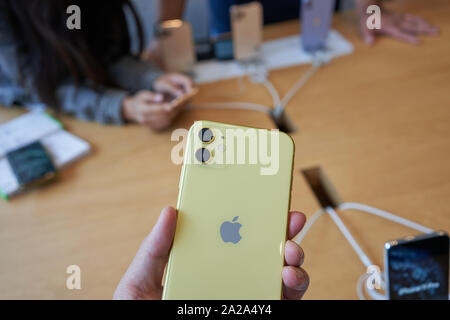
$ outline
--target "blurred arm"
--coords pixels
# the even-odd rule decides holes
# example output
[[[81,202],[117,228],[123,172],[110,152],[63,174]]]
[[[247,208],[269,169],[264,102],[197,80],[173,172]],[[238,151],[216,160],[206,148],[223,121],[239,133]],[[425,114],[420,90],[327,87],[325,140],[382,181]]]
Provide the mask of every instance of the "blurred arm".
[[[134,92],[141,90],[153,90],[153,85],[156,79],[157,79],[164,74],[156,65],[149,61],[145,61],[131,55],[124,56],[118,61],[109,67],[107,71],[108,75],[115,84],[122,89]]]

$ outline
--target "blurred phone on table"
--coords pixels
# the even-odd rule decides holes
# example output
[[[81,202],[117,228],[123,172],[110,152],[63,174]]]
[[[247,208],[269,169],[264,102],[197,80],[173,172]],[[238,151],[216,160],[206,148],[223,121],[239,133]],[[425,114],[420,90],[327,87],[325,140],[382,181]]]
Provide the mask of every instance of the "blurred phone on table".
[[[406,238],[389,241],[385,243],[385,255],[386,289],[388,300],[447,300],[449,296],[449,239],[448,234],[442,231],[438,231],[432,233],[406,237]]]
[[[173,20],[168,20],[161,23],[157,26],[156,33],[160,43],[163,61],[167,72],[191,72],[196,60],[191,27],[189,23],[178,19]]]
[[[231,6],[230,11],[234,58],[237,60],[247,60],[256,58],[259,53],[262,41],[263,17],[263,10],[262,5],[258,2],[252,2],[248,4],[236,5]]]
[[[305,51],[314,52],[324,49],[327,36],[331,26],[332,17],[335,5],[335,0],[301,0],[301,43]]]

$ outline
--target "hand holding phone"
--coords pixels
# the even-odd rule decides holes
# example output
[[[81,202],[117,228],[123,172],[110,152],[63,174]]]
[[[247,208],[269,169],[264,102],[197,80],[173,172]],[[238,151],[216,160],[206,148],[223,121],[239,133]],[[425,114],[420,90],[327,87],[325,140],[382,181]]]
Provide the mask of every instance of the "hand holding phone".
[[[180,73],[166,73],[155,80],[153,86],[155,91],[165,94],[170,95],[176,98],[178,98],[184,95],[191,93],[193,89],[193,83],[190,77]]]
[[[199,91],[197,88],[193,88],[192,90],[186,93],[179,97],[172,97],[168,98],[171,100],[168,100],[172,108],[178,108],[182,107],[188,103],[191,99],[197,95]]]
[[[173,110],[169,104],[164,102],[162,94],[153,92],[146,90],[135,93],[135,94],[125,98],[122,103],[122,115],[125,120],[147,126],[156,131],[160,131],[170,126],[177,113]]]
[[[198,89],[193,87],[192,80],[184,74],[174,73],[169,73],[162,76],[156,80],[153,86],[156,91],[164,95],[163,102],[169,104],[171,108],[176,109],[182,107],[198,93]]]
[[[113,299],[122,299],[126,300],[139,299],[161,299],[163,289],[161,285],[171,246],[174,238],[177,221],[177,213],[175,209],[171,207],[166,207],[161,213],[156,223],[151,232],[142,243],[135,257],[120,282],[114,293]],[[285,258],[286,264],[283,269],[282,275],[283,283],[283,298],[289,300],[297,300],[302,298],[309,285],[309,277],[305,270],[300,267],[303,264],[304,258],[303,250],[294,242],[288,240],[285,245]],[[306,219],[304,213],[294,212],[290,212],[288,224],[288,237],[292,238],[301,231],[305,223]]]

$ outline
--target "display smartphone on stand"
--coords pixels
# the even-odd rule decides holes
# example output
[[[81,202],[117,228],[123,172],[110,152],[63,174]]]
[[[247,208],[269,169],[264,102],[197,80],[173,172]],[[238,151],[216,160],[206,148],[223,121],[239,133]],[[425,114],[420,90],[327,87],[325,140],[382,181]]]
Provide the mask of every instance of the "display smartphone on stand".
[[[280,299],[282,294],[282,274],[288,215],[290,200],[294,147],[292,139],[287,135],[276,130],[257,129],[207,121],[198,121],[189,129],[180,180],[177,206],[178,214],[176,230],[164,281],[163,299]]]
[[[252,2],[248,4],[234,5],[230,7],[231,26],[233,42],[233,49],[234,59],[242,61],[256,59],[259,54],[262,41],[263,19],[263,10],[262,5],[258,2]]]
[[[388,299],[393,300],[414,300],[418,299],[423,300],[448,300],[449,288],[449,238],[446,233],[442,231],[386,242],[385,247],[385,254],[386,290]]]
[[[170,72],[181,72],[188,73],[192,72],[193,67],[196,61],[191,26],[189,23],[178,19],[166,20],[157,25],[155,31],[160,43],[163,62],[166,70]]]
[[[312,53],[325,49],[325,45],[328,34],[331,27],[332,17],[335,5],[335,0],[301,0],[301,44],[305,51]]]

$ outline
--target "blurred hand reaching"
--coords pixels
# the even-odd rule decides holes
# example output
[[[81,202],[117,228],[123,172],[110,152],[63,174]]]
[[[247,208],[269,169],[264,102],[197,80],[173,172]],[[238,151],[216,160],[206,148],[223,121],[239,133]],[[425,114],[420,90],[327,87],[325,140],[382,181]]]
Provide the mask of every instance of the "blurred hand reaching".
[[[420,43],[419,35],[434,35],[438,33],[438,28],[420,17],[405,13],[399,13],[386,10],[381,5],[381,1],[369,0],[356,0],[356,8],[359,18],[359,27],[361,31],[364,42],[370,45],[374,43],[376,37],[382,35],[388,36],[407,43],[416,44]],[[380,6],[381,10],[381,29],[368,29],[366,23],[369,16],[366,11],[369,6],[374,4]]]

